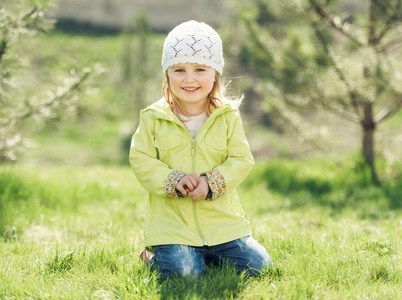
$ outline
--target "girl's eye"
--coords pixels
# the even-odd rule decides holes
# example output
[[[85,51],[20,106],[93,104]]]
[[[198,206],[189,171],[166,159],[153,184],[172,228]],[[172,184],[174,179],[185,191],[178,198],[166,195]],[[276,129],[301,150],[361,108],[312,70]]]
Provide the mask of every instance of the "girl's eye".
[[[206,70],[205,69],[201,68],[196,69],[197,72],[201,72]]]
[[[175,72],[184,72],[184,69],[175,69]]]

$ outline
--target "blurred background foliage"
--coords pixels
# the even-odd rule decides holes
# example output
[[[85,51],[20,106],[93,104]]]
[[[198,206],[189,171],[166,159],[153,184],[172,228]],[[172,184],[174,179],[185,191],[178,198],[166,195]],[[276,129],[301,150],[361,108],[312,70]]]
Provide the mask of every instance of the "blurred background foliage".
[[[327,130],[311,116],[323,112],[330,113],[339,117],[338,123],[351,122],[357,124],[360,129],[362,156],[370,168],[373,182],[378,183],[378,178],[375,166],[375,133],[379,124],[389,119],[399,112],[402,105],[401,74],[401,0],[381,1],[374,0],[363,2],[357,11],[343,11],[338,1],[320,1],[314,0],[281,2],[277,4],[269,1],[256,0],[253,6],[240,9],[240,16],[245,29],[244,47],[240,51],[241,64],[251,67],[255,74],[253,78],[259,87],[253,90],[254,94],[259,94],[269,113],[275,116],[275,120],[289,128],[305,141],[317,148],[328,150],[316,141]]]
[[[322,155],[339,165],[361,151],[365,125],[374,126],[372,162],[365,156],[368,163],[375,167],[374,157],[384,161],[380,176],[401,177],[392,167],[399,162],[402,153],[401,77],[401,4],[399,0],[375,1],[354,1],[355,6],[347,6],[344,1],[316,1],[308,0],[276,2],[265,0],[253,0],[245,2],[226,1],[225,9],[231,12],[222,15],[217,28],[223,39],[226,63],[224,77],[230,94],[245,96],[241,109],[250,143],[256,159],[288,158],[293,159],[316,157]],[[44,0],[12,1],[5,0],[0,3],[1,14],[0,31],[0,77],[1,133],[0,144],[1,160],[38,165],[70,165],[119,164],[128,165],[127,156],[130,138],[137,125],[139,110],[161,97],[162,72],[160,65],[163,42],[166,32],[154,31],[146,13],[140,13],[132,17],[131,25],[123,30],[86,24],[68,20],[56,20],[54,27],[45,12],[53,2]],[[376,126],[382,119],[376,115],[385,113],[388,108],[387,123]],[[370,20],[375,22],[374,39],[369,37]],[[372,107],[371,124],[365,112],[368,106]],[[376,179],[375,168],[371,175]]]
[[[61,123],[78,108],[78,92],[84,92],[85,83],[92,74],[101,73],[101,68],[96,65],[92,68],[80,66],[78,70],[72,68],[65,74],[60,74],[59,69],[52,71],[44,81],[36,81],[38,76],[42,77],[41,68],[29,69],[31,55],[22,54],[22,47],[30,47],[28,38],[34,38],[40,33],[48,31],[53,27],[51,21],[44,17],[44,12],[49,5],[49,1],[37,1],[37,3],[27,3],[27,1],[4,1],[1,6],[0,27],[0,99],[1,106],[0,119],[1,128],[0,151],[0,162],[13,161],[18,160],[18,155],[30,146],[29,142],[26,138],[45,127]]]

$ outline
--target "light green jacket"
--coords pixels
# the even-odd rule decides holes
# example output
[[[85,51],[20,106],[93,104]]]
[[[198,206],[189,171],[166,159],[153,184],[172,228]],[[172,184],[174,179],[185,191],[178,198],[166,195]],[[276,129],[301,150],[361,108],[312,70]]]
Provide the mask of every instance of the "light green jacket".
[[[234,240],[251,234],[249,222],[245,218],[238,196],[235,189],[246,177],[254,165],[254,161],[247,141],[244,132],[239,112],[228,105],[220,107],[213,111],[198,133],[194,140],[183,124],[172,112],[165,100],[161,100],[141,111],[140,123],[136,132],[133,136],[130,152],[130,163],[137,178],[143,187],[149,191],[149,199],[146,212],[144,230],[145,246],[150,246],[168,244],[181,244],[195,246],[207,245],[211,246]],[[178,198],[173,198],[165,196],[164,190],[168,176],[174,171],[181,171],[189,174],[194,173],[200,174],[212,170],[218,170],[223,174],[226,185],[226,193],[213,201],[203,200],[193,203],[190,197]]]

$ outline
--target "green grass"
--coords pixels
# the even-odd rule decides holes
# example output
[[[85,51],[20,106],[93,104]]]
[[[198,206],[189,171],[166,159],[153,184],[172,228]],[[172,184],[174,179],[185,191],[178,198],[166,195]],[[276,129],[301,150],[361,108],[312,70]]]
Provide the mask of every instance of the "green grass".
[[[0,170],[0,254],[0,299],[232,299],[397,299],[402,297],[402,264],[401,255],[402,205],[401,166],[394,165],[391,178],[379,187],[372,187],[360,167],[351,163],[341,168],[324,161],[301,161],[275,160],[268,163],[259,163],[239,190],[246,215],[252,221],[253,235],[267,248],[276,266],[258,278],[247,278],[236,274],[230,266],[220,269],[212,268],[199,280],[173,278],[163,281],[137,259],[143,245],[142,228],[146,193],[139,185],[129,167],[72,167],[46,168],[15,166],[2,166]]]

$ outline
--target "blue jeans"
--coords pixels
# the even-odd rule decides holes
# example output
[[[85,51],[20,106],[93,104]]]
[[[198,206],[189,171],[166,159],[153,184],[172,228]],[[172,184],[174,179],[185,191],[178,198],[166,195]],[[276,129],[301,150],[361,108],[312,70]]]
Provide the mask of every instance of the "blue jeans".
[[[244,271],[249,275],[257,275],[265,268],[273,265],[272,261],[265,248],[250,236],[247,236],[236,240],[213,246],[208,246],[198,247],[175,244],[153,246],[154,254],[150,261],[152,267],[158,270],[163,276],[170,276],[176,274],[180,274],[183,276],[192,275],[197,276],[201,274],[205,271],[207,265],[211,263],[218,265],[225,262],[235,265],[238,272]]]

